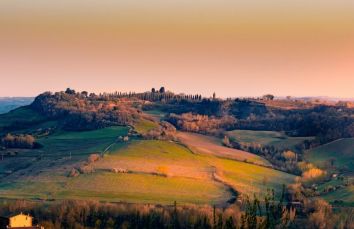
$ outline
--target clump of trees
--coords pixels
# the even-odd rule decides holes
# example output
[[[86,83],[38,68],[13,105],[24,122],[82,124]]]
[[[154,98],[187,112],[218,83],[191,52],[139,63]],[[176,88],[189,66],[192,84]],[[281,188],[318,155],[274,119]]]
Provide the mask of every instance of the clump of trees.
[[[169,123],[165,121],[163,121],[159,123],[158,127],[154,128],[155,129],[150,130],[142,135],[144,139],[148,139],[167,140],[176,140],[176,128],[172,125]]]
[[[33,136],[28,134],[20,135],[13,135],[9,133],[1,139],[1,143],[4,147],[9,148],[21,148],[30,149],[34,148],[39,147],[39,144],[38,144]]]
[[[131,101],[119,100],[113,100],[109,97],[99,97],[95,95],[91,95],[87,97],[87,93],[77,93],[73,90],[67,88],[66,92],[58,92],[53,94],[49,92],[44,93],[36,97],[35,101],[31,105],[31,107],[51,119],[63,119],[63,128],[70,130],[85,130],[96,129],[114,125],[132,125],[143,116],[140,110],[131,103]]]
[[[231,116],[225,116],[219,117],[203,115],[196,114],[190,113],[185,113],[180,115],[176,114],[170,114],[166,119],[179,129],[186,131],[201,133],[206,134],[216,134],[220,132],[220,130],[227,128],[235,124],[236,119]]]

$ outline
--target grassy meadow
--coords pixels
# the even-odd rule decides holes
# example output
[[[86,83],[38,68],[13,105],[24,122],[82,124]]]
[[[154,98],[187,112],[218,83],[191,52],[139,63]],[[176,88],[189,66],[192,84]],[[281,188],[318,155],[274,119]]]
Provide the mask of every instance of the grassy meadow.
[[[228,131],[227,134],[230,138],[237,142],[252,143],[263,145],[274,146],[275,148],[282,149],[295,149],[296,145],[300,144],[304,141],[313,139],[313,137],[291,137],[281,132],[273,131],[265,131],[243,130],[234,130],[232,131]]]
[[[23,106],[4,114],[0,114],[0,132],[2,128],[10,126],[14,124],[29,123],[39,123],[45,121],[46,118],[37,112],[33,110],[28,106]]]
[[[0,189],[0,197],[13,198],[44,199],[92,199],[108,201],[118,201],[168,204],[176,201],[182,203],[207,204],[225,204],[233,195],[230,188],[241,194],[262,193],[268,188],[274,188],[279,191],[282,184],[292,183],[294,176],[265,167],[220,157],[202,152],[194,152],[182,145],[174,142],[153,140],[131,140],[127,142],[116,141],[118,136],[126,135],[128,129],[124,127],[111,127],[94,131],[72,132],[61,131],[39,140],[44,147],[39,150],[31,150],[21,152],[15,157],[6,159],[0,166],[2,173]],[[82,164],[91,152],[101,152],[107,148],[103,158],[93,164],[95,172],[74,177],[67,176],[71,169]],[[114,168],[127,171],[123,173],[112,172]],[[8,163],[13,163],[18,161],[18,168],[12,167]],[[9,173],[5,172],[10,167],[14,170]],[[72,152],[70,159],[68,152]],[[42,155],[41,159],[37,155]]]
[[[231,159],[239,161],[243,161],[265,166],[271,166],[271,164],[265,159],[252,153],[223,146],[220,139],[214,137],[191,133],[183,132],[179,132],[177,135],[178,139],[185,145],[192,150],[197,153],[212,155],[217,157]]]
[[[354,138],[348,138],[346,139],[340,139],[321,146],[317,147],[306,152],[305,156],[306,160],[310,161],[318,166],[323,167],[327,165],[329,160],[334,160],[334,166],[339,168],[343,168],[352,172],[354,172]]]

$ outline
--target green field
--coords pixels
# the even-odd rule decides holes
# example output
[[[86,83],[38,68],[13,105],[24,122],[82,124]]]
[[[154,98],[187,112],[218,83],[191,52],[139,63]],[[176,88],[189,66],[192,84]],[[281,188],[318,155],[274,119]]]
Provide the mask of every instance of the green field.
[[[115,148],[122,147],[127,143],[120,142],[116,142],[118,136],[126,135],[128,131],[128,127],[121,127],[117,126],[93,131],[71,132],[61,131],[52,135],[38,139],[38,141],[43,147],[39,149],[9,149],[8,152],[17,152],[17,156],[9,157],[5,157],[5,160],[0,162],[0,178],[5,175],[6,177],[5,181],[13,177],[18,177],[36,174],[40,171],[44,171],[48,170],[69,164],[73,164],[86,159],[90,153],[102,152],[115,142]],[[5,171],[11,171],[11,175],[7,175]]]
[[[241,194],[262,193],[268,188],[274,188],[280,191],[280,185],[292,182],[294,176],[264,167],[217,157],[206,154],[196,154],[183,146],[173,142],[152,140],[133,140],[128,143],[115,142],[107,151],[102,159],[94,163],[95,172],[91,174],[82,174],[77,177],[67,177],[68,172],[86,158],[91,151],[107,146],[104,142],[98,143],[99,139],[106,139],[107,143],[126,131],[120,127],[113,127],[95,131],[74,133],[70,132],[62,132],[41,140],[43,144],[48,144],[43,148],[44,152],[49,149],[52,153],[61,155],[63,150],[75,152],[76,160],[61,159],[49,157],[45,157],[41,160],[33,160],[28,157],[23,157],[23,161],[27,161],[27,167],[23,167],[9,175],[2,178],[0,188],[0,197],[14,198],[67,199],[92,199],[110,201],[119,201],[167,204],[176,201],[182,203],[207,204],[225,204],[232,196],[230,186]],[[110,171],[114,168],[124,169],[129,173],[115,173]],[[98,138],[94,138],[97,134]]]
[[[231,159],[239,161],[244,161],[255,164],[267,166],[271,166],[270,162],[263,158],[257,155],[244,151],[223,146],[221,141],[219,138],[192,133],[182,132],[178,132],[177,135],[178,139],[185,145],[196,153],[207,155],[212,155],[217,157]]]
[[[334,166],[338,168],[343,168],[350,171],[350,172],[354,172],[354,138],[348,138],[346,139],[340,139],[318,147],[312,149],[305,154],[305,159],[315,164],[320,167],[324,167],[329,163],[329,159],[334,161]]]
[[[158,125],[156,122],[155,122],[148,120],[141,120],[136,124],[134,126],[135,131],[136,131],[141,134],[144,134],[153,129],[159,126]]]
[[[290,137],[285,134],[281,132],[271,131],[263,131],[243,130],[235,130],[231,131],[228,131],[227,134],[231,139],[237,142],[261,144],[259,145],[266,146],[273,146],[279,149],[290,149],[295,150],[296,145],[300,144],[304,141],[313,139],[313,137]]]
[[[0,114],[0,130],[4,127],[10,126],[16,123],[36,123],[43,122],[47,119],[46,118],[37,112],[33,110],[28,106],[25,106],[18,108],[9,112],[4,114]]]
[[[354,185],[352,185],[345,188],[337,190],[333,192],[323,195],[320,197],[332,203],[336,204],[335,201],[343,201],[343,203],[339,203],[339,205],[344,206],[349,206],[354,207]]]
[[[306,160],[329,172],[341,174],[352,183],[354,171],[354,138],[349,138],[345,139],[340,139],[315,148],[310,150],[305,153],[305,160]],[[339,205],[350,206],[354,206],[354,186],[352,185],[321,195],[321,197],[333,203],[336,201],[344,201]],[[323,190],[325,187],[332,186],[343,185],[344,181],[341,181],[336,179],[332,179],[332,180],[323,184],[319,186],[319,191]]]
[[[203,180],[209,182],[213,180],[213,173],[223,180],[226,184],[230,185],[240,193],[248,194],[252,191],[259,194],[263,192],[268,188],[273,188],[279,191],[281,186],[290,182],[294,179],[294,176],[265,167],[238,161],[217,157],[213,155],[205,154],[198,152],[192,152],[183,146],[172,142],[150,140],[146,141],[136,141],[127,146],[116,151],[110,151],[108,155],[102,160],[97,163],[96,168],[103,170],[108,170],[114,167],[119,168],[123,168],[135,173],[154,174],[162,174],[169,178],[181,177],[198,180]]]

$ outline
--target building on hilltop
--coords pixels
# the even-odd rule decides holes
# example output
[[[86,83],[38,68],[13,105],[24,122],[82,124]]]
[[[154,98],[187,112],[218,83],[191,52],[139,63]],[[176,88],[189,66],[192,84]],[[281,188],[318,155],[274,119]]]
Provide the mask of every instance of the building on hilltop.
[[[0,217],[0,229],[44,229],[43,227],[38,225],[34,226],[33,223],[33,217],[29,215],[23,214],[22,212],[19,214],[12,215],[5,217]]]

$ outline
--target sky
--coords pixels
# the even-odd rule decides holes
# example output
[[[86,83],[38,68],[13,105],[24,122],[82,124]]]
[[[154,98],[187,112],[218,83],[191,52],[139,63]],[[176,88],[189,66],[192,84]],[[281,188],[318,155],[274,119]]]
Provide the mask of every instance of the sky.
[[[310,1],[262,0],[237,1],[233,0],[184,0],[174,1],[162,0],[148,1],[124,0],[120,1],[106,0],[63,0],[59,1],[37,0],[0,0],[0,96],[34,96],[45,91],[61,91],[68,87],[95,92],[132,91],[141,92],[162,86],[174,92],[199,93],[209,97],[214,91],[220,97],[255,96],[271,93],[280,96],[327,96],[345,98],[354,98],[354,0],[314,0]]]

